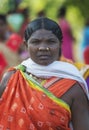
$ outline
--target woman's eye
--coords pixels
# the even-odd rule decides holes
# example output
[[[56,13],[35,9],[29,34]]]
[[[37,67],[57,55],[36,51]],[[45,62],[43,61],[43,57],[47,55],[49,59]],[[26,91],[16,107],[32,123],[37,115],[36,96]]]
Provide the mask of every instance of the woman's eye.
[[[30,42],[33,44],[38,44],[40,42],[38,40],[34,40]]]
[[[51,44],[56,42],[53,40],[49,40],[48,43],[50,44],[51,42]]]

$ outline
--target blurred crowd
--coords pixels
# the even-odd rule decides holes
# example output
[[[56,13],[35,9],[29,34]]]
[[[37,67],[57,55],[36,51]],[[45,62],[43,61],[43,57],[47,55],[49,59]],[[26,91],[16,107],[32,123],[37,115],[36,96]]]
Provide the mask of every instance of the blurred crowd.
[[[77,50],[75,49],[75,45],[77,42],[77,38],[75,37],[74,36],[72,28],[72,23],[69,23],[69,22],[66,17],[67,12],[67,8],[65,6],[61,6],[63,7],[59,8],[57,18],[58,16],[58,20],[59,24],[61,27],[63,33],[63,37],[62,52],[63,56],[69,59],[70,59],[75,62],[77,61],[77,59],[81,62],[85,64],[89,64],[89,18],[85,20],[85,24],[83,28],[82,27],[81,37],[78,42],[79,42],[77,46]],[[76,60],[76,56],[78,57]],[[78,51],[80,52],[77,52]]]
[[[8,12],[8,14],[0,14],[0,73],[1,77],[2,75],[6,69],[12,66],[16,66],[18,64],[24,59],[28,58],[29,55],[28,54],[23,43],[23,34],[26,26],[30,20],[29,21],[28,13],[28,9],[26,8],[22,9],[16,9],[18,10]]]

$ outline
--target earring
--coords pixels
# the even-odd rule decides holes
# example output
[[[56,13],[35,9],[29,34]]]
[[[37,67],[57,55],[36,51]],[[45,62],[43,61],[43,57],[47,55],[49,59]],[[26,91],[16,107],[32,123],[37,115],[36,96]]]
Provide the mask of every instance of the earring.
[[[47,46],[46,50],[49,51],[50,50]]]
[[[41,48],[38,48],[39,51],[41,51]]]

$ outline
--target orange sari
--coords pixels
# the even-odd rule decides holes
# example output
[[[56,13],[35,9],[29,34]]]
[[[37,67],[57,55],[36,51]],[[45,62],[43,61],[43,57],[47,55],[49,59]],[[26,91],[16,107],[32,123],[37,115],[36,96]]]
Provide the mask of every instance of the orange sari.
[[[0,100],[0,130],[59,130],[57,129],[64,130],[70,130],[69,125],[69,123],[71,119],[71,114],[69,106],[64,101],[59,98],[61,96],[76,83],[76,81],[67,79],[55,80],[58,79],[54,77],[50,79],[49,79],[44,83],[43,87],[37,82],[28,75],[20,70],[17,70],[11,77],[3,94]],[[50,87],[46,86],[49,85]],[[45,88],[48,87],[48,89]]]

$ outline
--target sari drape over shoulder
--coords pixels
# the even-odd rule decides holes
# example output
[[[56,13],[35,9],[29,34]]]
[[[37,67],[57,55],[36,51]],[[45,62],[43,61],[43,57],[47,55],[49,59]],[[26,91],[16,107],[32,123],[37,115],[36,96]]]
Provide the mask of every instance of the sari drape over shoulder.
[[[56,80],[56,77],[53,77],[49,79],[51,80],[47,79],[46,82],[42,85],[40,84],[31,77],[26,73],[21,70],[17,69],[17,70],[11,77],[1,98],[0,99],[0,130],[70,130],[69,125],[71,118],[71,112],[69,107],[67,103],[60,99],[61,96],[73,86],[76,82],[75,80],[69,79],[65,79],[65,78],[58,80]],[[46,86],[49,85],[48,89],[46,89]],[[67,85],[66,83],[67,81]]]

